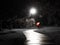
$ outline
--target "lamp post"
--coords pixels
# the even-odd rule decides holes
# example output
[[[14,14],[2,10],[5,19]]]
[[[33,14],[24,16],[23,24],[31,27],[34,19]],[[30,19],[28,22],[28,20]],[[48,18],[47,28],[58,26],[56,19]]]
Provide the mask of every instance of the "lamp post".
[[[30,8],[29,13],[30,21],[30,25],[32,28],[35,24],[35,18],[34,17],[37,13],[37,9],[35,7],[31,7],[33,8]]]

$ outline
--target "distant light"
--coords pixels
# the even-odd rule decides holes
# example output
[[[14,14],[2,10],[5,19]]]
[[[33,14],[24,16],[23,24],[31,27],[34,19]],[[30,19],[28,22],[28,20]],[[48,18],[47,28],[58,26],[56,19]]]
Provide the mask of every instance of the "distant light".
[[[39,27],[40,26],[40,22],[37,22],[36,25],[37,26]]]
[[[37,12],[36,8],[31,8],[30,10],[30,14],[33,15],[35,15]]]

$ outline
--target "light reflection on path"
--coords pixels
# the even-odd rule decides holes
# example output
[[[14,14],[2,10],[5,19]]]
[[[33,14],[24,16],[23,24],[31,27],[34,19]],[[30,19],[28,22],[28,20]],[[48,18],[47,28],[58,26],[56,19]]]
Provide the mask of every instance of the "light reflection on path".
[[[42,34],[35,32],[33,31],[36,29],[30,29],[32,30],[28,30],[24,31],[24,33],[27,38],[27,41],[28,39],[27,45],[43,45],[41,44],[45,42],[41,41],[44,40],[46,36]]]

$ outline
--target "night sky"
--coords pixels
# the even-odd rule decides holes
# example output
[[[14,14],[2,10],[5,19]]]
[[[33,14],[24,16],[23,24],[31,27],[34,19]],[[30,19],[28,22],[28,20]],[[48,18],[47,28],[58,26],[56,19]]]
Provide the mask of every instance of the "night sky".
[[[27,9],[32,6],[34,6],[40,9],[42,8],[42,13],[41,11],[42,15],[48,15],[46,14],[51,15],[55,15],[53,14],[57,12],[59,15],[60,9],[59,5],[60,7],[60,2],[57,0],[13,0],[15,1],[11,0],[13,1],[8,0],[10,1],[6,1],[2,2],[5,4],[0,7],[4,6],[2,10],[1,8],[2,15],[0,15],[0,16],[2,19],[5,18],[12,18],[16,15],[20,17],[22,17],[26,15],[27,15],[27,11],[29,11]],[[40,10],[39,9],[39,11],[40,11]],[[11,17],[11,15],[12,15],[12,16]]]

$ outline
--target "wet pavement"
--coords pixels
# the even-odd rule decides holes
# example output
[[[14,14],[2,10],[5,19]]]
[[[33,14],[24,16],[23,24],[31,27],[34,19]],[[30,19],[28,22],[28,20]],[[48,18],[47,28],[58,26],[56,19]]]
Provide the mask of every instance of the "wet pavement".
[[[24,33],[27,39],[27,44],[25,45],[50,45],[48,44],[52,45],[55,44],[51,42],[47,42],[51,39],[47,38],[49,37],[44,34],[36,32],[35,31],[39,29],[30,29],[25,31],[24,32]]]

